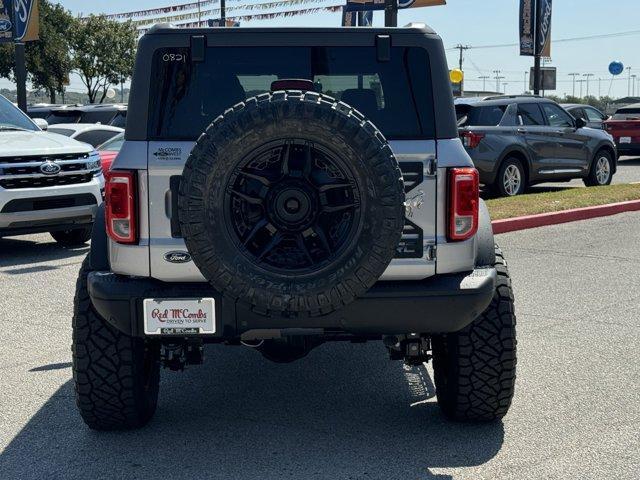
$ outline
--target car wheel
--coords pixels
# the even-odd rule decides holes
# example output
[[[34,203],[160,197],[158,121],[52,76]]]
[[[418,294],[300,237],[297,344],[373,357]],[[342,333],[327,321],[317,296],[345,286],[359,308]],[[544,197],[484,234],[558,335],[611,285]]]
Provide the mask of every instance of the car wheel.
[[[490,421],[502,418],[508,411],[514,394],[516,373],[516,321],[511,283],[506,263],[500,249],[496,246],[496,257],[494,265],[497,271],[497,280],[492,301],[482,314],[477,317],[469,326],[458,332],[432,337],[434,377],[438,404],[445,415],[452,420],[461,421]]]
[[[602,150],[597,153],[588,177],[584,179],[585,186],[603,186],[611,184],[613,173],[613,162],[611,154],[605,150]]]
[[[55,231],[49,232],[55,241],[64,246],[81,246],[90,240],[92,229],[90,226],[85,228],[81,228],[68,230]]]
[[[506,159],[502,164],[499,170],[497,178],[492,189],[500,196],[515,196],[523,193],[526,187],[526,177],[523,166],[519,159],[513,158],[512,157]]]
[[[155,412],[158,398],[160,371],[160,347],[158,343],[128,336],[112,327],[107,321],[98,315],[91,302],[87,288],[87,277],[92,270],[88,256],[82,265],[76,287],[76,293],[74,301],[72,359],[73,378],[75,383],[76,404],[85,423],[93,430],[122,430],[142,427],[151,419]]]

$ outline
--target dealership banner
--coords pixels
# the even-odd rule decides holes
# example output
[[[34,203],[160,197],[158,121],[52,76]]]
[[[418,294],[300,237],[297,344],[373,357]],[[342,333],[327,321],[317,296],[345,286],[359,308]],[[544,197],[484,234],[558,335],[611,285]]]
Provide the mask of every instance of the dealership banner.
[[[0,43],[12,42],[14,34],[13,33],[14,29],[13,18],[13,9],[12,0],[0,0]]]
[[[538,4],[537,19],[536,46],[536,54],[537,54],[543,57],[551,57],[551,29],[552,7],[552,0],[537,0]]]
[[[527,56],[535,56],[535,41],[536,19],[537,0],[521,0],[520,5],[520,55]]]

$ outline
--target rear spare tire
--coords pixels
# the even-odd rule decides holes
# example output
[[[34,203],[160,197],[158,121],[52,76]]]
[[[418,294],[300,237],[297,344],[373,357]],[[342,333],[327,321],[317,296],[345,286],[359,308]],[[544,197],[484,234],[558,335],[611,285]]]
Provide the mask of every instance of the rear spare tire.
[[[179,190],[178,215],[183,237],[196,265],[213,287],[227,296],[242,302],[258,313],[322,315],[337,310],[368,290],[379,278],[393,258],[404,224],[404,187],[398,164],[384,137],[376,127],[350,106],[314,92],[281,91],[264,94],[237,105],[216,119],[199,139],[186,164]]]

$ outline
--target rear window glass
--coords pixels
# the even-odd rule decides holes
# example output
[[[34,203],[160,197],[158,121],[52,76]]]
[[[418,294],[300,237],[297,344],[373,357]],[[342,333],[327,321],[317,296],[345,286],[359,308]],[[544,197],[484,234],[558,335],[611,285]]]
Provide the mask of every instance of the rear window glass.
[[[76,131],[70,129],[56,128],[50,128],[49,127],[48,132],[63,135],[69,137],[71,137],[75,132]]]
[[[467,106],[466,113],[459,115],[457,114],[459,122],[466,115],[466,119],[460,124],[466,126],[498,126],[501,122],[505,112],[507,105],[495,105],[491,106],[473,106],[471,107]],[[463,110],[456,107],[457,112]]]
[[[272,82],[279,79],[305,79],[313,81],[316,90],[348,103],[374,122],[389,139],[434,138],[434,119],[428,59],[425,49],[415,48],[392,47],[390,61],[378,63],[376,49],[367,47],[209,47],[206,52],[205,62],[195,63],[189,61],[188,49],[173,48],[157,50],[154,55],[152,75],[155,92],[150,98],[149,137],[153,139],[184,140],[195,140],[216,117],[235,104],[253,96],[270,91]]]
[[[58,112],[52,112],[46,119],[50,125],[62,123],[78,123],[80,119],[80,112],[74,111],[60,111]]]
[[[108,125],[116,114],[116,112],[112,110],[113,111],[90,111],[82,112],[79,123],[98,123]]]
[[[628,108],[626,109],[620,109],[611,117],[615,120],[640,119],[640,108]]]
[[[117,113],[115,117],[111,120],[110,125],[113,126],[121,128],[125,128],[126,124],[126,116],[127,112],[125,111],[121,111]]]

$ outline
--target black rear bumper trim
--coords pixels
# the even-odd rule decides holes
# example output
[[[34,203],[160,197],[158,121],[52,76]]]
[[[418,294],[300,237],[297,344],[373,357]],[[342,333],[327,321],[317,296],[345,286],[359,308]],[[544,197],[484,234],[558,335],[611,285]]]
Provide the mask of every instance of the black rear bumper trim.
[[[132,278],[108,272],[91,272],[88,278],[88,288],[92,303],[97,312],[113,326],[127,335],[144,337],[142,303],[145,298],[185,298],[214,297],[216,304],[217,335],[202,338],[215,341],[237,338],[246,331],[260,329],[311,329],[328,332],[342,331],[350,333],[365,335],[416,333],[434,334],[458,331],[473,321],[491,303],[496,281],[496,272],[494,268],[478,268],[470,273],[442,275],[421,281],[378,282],[363,296],[344,308],[329,315],[316,317],[297,316],[293,317],[265,316],[254,313],[246,306],[224,297],[207,283],[169,283],[147,278]]]

